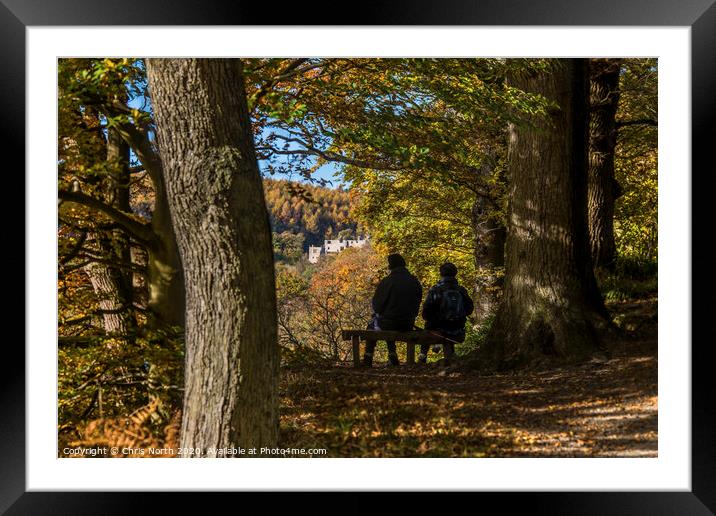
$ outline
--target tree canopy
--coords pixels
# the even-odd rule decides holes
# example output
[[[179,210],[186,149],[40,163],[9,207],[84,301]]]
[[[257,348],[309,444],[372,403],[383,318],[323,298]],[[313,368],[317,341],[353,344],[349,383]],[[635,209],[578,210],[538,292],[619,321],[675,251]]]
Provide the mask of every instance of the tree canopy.
[[[286,434],[299,443],[306,423],[285,407],[292,389],[312,391],[295,372],[303,367],[343,368],[352,350],[340,335],[343,328],[363,329],[372,315],[371,295],[386,271],[386,256],[399,252],[425,288],[437,282],[440,265],[451,261],[477,304],[458,352],[465,371],[510,369],[608,358],[610,342],[621,342],[625,333],[637,339],[655,324],[657,255],[658,65],[656,59],[350,58],[250,58],[234,60],[146,60],[139,58],[59,59],[58,72],[58,286],[60,441],[106,443],[121,433],[121,418],[132,416],[144,447],[183,440],[186,445],[276,443]],[[329,239],[351,239],[369,235],[369,246],[321,256],[316,264],[307,261],[307,249]],[[347,441],[380,424],[342,414],[325,414]],[[318,169],[334,166],[338,185],[317,178]],[[458,449],[490,453],[472,441]],[[391,429],[415,439],[415,429]],[[595,251],[595,234],[609,252]]]

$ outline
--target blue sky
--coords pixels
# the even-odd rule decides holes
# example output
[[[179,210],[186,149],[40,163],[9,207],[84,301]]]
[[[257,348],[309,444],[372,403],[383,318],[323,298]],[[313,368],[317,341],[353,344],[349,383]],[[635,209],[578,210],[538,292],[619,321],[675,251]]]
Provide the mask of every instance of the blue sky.
[[[315,171],[311,176],[317,180],[324,180],[331,181],[326,186],[332,188],[337,188],[342,182],[340,176],[336,174],[340,172],[342,165],[335,163],[327,163]],[[147,100],[144,96],[137,96],[128,102],[129,107],[135,109],[151,109]],[[265,177],[271,177],[266,172],[267,161],[259,160],[259,166]],[[301,182],[306,182],[300,175],[294,174],[290,179]],[[277,174],[272,177],[279,179],[289,179],[285,174]],[[132,152],[132,160],[137,159]],[[286,155],[286,160],[290,157]]]
[[[315,171],[311,176],[318,180],[324,179],[332,182],[332,184],[326,184],[326,187],[336,188],[341,184],[342,180],[340,176],[336,177],[336,173],[340,172],[341,166],[335,163],[327,163]],[[297,175],[295,175],[290,179],[302,182],[306,182],[303,178]],[[259,165],[263,172],[265,171],[264,167],[265,163],[260,160]],[[276,175],[275,178],[287,178],[287,176]]]

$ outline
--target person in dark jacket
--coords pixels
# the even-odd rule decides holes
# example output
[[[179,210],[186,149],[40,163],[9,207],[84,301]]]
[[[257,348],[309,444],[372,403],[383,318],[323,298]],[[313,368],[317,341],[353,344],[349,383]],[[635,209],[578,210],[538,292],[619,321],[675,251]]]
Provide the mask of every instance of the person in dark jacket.
[[[391,254],[388,258],[388,266],[391,273],[379,283],[372,300],[374,316],[367,329],[401,331],[412,331],[418,313],[422,295],[422,287],[418,279],[407,270],[405,261],[400,254]],[[376,342],[368,340],[363,361],[364,366],[371,367],[372,363]],[[395,341],[387,341],[390,365],[395,366],[399,365]]]
[[[464,287],[460,286],[456,278],[457,268],[454,264],[447,262],[440,266],[440,280],[429,291],[423,304],[422,317],[426,321],[425,329],[437,333],[453,342],[443,344],[444,355],[447,361],[454,355],[454,342],[463,342],[465,338],[465,324],[474,307],[473,301]],[[418,358],[419,362],[426,363],[430,346],[425,344],[421,346],[421,352]]]

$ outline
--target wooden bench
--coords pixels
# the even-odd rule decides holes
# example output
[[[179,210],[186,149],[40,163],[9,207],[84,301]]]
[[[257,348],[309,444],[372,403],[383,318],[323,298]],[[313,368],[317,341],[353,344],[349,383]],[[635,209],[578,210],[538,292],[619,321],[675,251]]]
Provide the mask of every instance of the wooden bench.
[[[422,330],[418,331],[409,331],[405,332],[376,330],[342,330],[342,340],[352,342],[352,354],[354,367],[360,367],[360,340],[388,341],[405,342],[407,345],[407,353],[406,364],[415,364],[415,346],[425,344],[444,344],[450,342],[446,339],[429,331]]]

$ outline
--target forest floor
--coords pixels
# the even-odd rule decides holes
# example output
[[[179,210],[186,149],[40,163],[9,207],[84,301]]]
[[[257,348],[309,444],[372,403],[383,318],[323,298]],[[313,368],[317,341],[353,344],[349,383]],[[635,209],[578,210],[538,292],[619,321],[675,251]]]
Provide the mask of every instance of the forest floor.
[[[372,369],[355,369],[345,364],[319,368],[313,367],[288,368],[282,371],[281,398],[281,447],[326,448],[328,457],[657,457],[657,299],[649,299],[610,304],[609,308],[626,334],[619,341],[610,343],[611,358],[571,366],[487,375],[449,371],[437,364],[392,367],[377,363]]]

